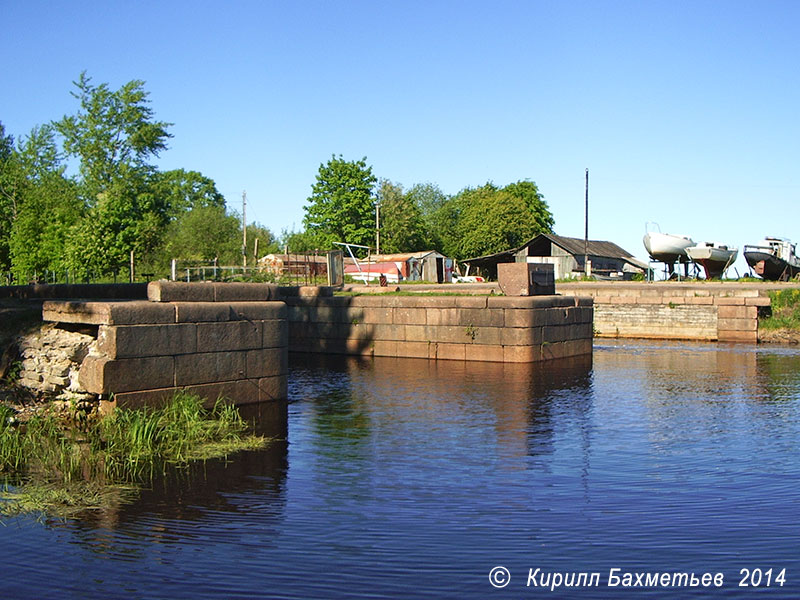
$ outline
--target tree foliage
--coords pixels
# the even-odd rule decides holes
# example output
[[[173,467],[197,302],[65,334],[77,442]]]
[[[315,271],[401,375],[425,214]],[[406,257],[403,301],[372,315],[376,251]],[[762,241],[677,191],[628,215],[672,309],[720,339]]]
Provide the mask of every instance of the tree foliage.
[[[144,89],[144,81],[132,80],[113,92],[106,83],[94,86],[84,71],[74,85],[78,89],[71,94],[79,101],[80,107],[75,115],[65,116],[54,125],[63,138],[64,152],[79,159],[82,184],[86,189],[91,201],[116,180],[139,170],[149,171],[151,167],[148,161],[167,148],[167,141],[171,136],[166,129],[172,124],[154,120],[154,111],[149,107],[148,93]]]
[[[196,171],[181,169],[161,172],[150,162],[167,148],[169,123],[156,120],[142,81],[132,80],[114,91],[106,84],[94,85],[84,72],[75,83],[76,113],[35,128],[16,144],[0,123],[0,270],[13,272],[18,283],[46,271],[69,271],[72,280],[108,276],[126,271],[132,251],[140,270],[167,273],[171,257],[204,260],[218,258],[230,264],[241,264],[242,240],[239,218],[227,212],[225,200],[213,180]],[[266,227],[255,224],[248,226],[248,255],[253,257],[257,238],[260,252],[276,248],[276,239]]]
[[[312,195],[308,198],[304,220],[306,228],[320,243],[320,249],[327,250],[332,248],[334,242],[345,242],[364,245],[374,244],[375,226],[375,213],[373,189],[377,180],[373,174],[371,166],[367,166],[365,157],[358,161],[348,161],[334,155],[326,164],[321,164],[312,189]]]
[[[414,252],[426,249],[426,241],[425,230],[420,209],[411,197],[404,193],[402,186],[383,179],[380,183],[377,196],[380,209],[380,228],[381,252],[385,254],[390,253]]]

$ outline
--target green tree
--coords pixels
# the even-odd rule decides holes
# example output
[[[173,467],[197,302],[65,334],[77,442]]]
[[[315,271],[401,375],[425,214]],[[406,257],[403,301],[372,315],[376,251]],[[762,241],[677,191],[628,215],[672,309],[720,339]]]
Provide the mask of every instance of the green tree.
[[[130,252],[133,251],[137,261],[150,262],[160,241],[164,223],[163,205],[152,193],[145,178],[134,172],[128,177],[123,170],[120,177],[99,194],[83,219],[70,229],[67,245],[67,257],[68,267],[75,277],[82,278],[117,273],[129,265]]]
[[[346,161],[340,156],[334,156],[325,164],[321,164],[305,210],[304,223],[307,232],[320,241],[320,250],[327,250],[333,247],[333,242],[346,242],[364,245],[369,245],[374,241],[375,229],[375,212],[373,192],[376,180],[371,167],[366,165],[366,157],[359,161]]]
[[[171,123],[154,120],[154,111],[149,107],[148,93],[144,89],[144,81],[133,80],[125,84],[118,90],[112,91],[107,84],[94,85],[84,71],[74,84],[78,91],[71,93],[79,101],[80,107],[77,114],[64,117],[55,123],[55,127],[63,137],[63,147],[67,155],[77,157],[83,185],[91,203],[115,181],[122,177],[129,177],[131,173],[151,170],[148,160],[167,148],[167,141],[171,136],[167,130]]]
[[[423,225],[424,235],[423,245],[428,249],[435,249],[449,256],[454,256],[449,250],[455,240],[455,217],[454,212],[455,206],[450,202],[450,198],[437,186],[431,183],[415,184],[406,192],[406,196],[418,208]]]
[[[548,206],[535,183],[528,180],[523,180],[505,186],[503,190],[523,200],[534,218],[535,224],[535,234],[542,233],[552,233],[554,224],[554,220],[552,215],[549,210]]]
[[[14,141],[13,136],[5,134],[5,128],[0,121],[0,272],[9,270],[11,266],[9,247],[9,240],[13,218],[14,209],[13,176],[12,171],[13,167]]]
[[[225,207],[225,198],[217,189],[213,180],[196,171],[187,171],[183,169],[177,169],[164,172],[155,172],[150,179],[154,195],[163,199],[168,219],[173,220],[185,212],[198,207],[206,206]]]
[[[27,280],[47,270],[61,271],[65,266],[64,256],[66,235],[69,228],[81,217],[82,205],[77,195],[75,183],[64,175],[65,169],[55,139],[55,133],[50,124],[34,128],[28,136],[22,139],[18,148],[13,151],[11,159],[13,163],[9,199],[11,210],[7,239],[8,252],[13,271],[18,281]]]
[[[315,233],[306,230],[300,231],[288,230],[284,229],[281,234],[278,244],[279,245],[278,252],[283,252],[288,249],[288,253],[304,253],[325,252],[326,248],[331,249],[327,242],[323,242]]]
[[[454,257],[462,259],[490,254],[518,247],[535,235],[537,225],[534,216],[523,199],[504,190],[500,190],[490,183],[478,188],[464,190],[454,199],[458,206],[459,212],[456,229],[458,242]]]
[[[425,230],[420,210],[412,198],[403,192],[403,187],[384,179],[380,181],[377,197],[380,208],[380,236],[382,253],[395,253],[421,251],[425,249],[426,241]]]
[[[242,242],[241,223],[237,216],[228,214],[222,206],[198,206],[180,215],[169,227],[165,252],[167,259],[175,258],[182,261],[195,262],[210,261],[217,258],[222,265],[240,264]]]
[[[161,231],[170,218],[167,196],[156,193],[159,180],[156,169],[147,162],[166,148],[169,123],[156,121],[141,80],[132,80],[113,92],[106,83],[95,86],[84,71],[75,85],[78,90],[72,94],[80,102],[77,114],[64,117],[53,125],[62,136],[65,153],[79,160],[79,190],[88,209],[85,221],[71,228],[67,251],[68,262],[74,273],[84,277],[90,273],[101,275],[119,271],[127,265],[131,250],[141,259],[151,258],[159,242]]]

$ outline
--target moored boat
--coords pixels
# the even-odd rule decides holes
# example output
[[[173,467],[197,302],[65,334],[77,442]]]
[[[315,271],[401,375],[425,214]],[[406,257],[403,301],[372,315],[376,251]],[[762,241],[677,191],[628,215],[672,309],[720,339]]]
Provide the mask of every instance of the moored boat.
[[[727,268],[734,263],[738,255],[738,248],[733,248],[726,245],[713,242],[701,242],[697,244],[686,248],[686,253],[693,262],[700,264],[703,268],[708,279],[721,277]]]
[[[772,280],[788,280],[800,274],[800,258],[796,255],[795,245],[789,239],[774,237],[767,237],[757,245],[745,245],[744,254],[746,261],[756,274],[765,279]]]

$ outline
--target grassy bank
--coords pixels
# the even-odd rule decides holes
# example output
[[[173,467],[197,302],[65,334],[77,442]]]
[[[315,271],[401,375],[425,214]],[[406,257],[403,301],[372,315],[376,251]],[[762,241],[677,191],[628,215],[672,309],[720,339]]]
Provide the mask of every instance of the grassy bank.
[[[800,289],[790,289],[768,292],[772,303],[768,314],[759,318],[759,341],[766,342],[789,343],[795,344],[800,343]]]
[[[800,331],[800,289],[787,289],[778,291],[770,291],[769,293],[771,300],[771,314],[759,320],[759,327],[768,330],[772,330],[785,329],[789,330]]]
[[[30,512],[58,516],[67,516],[84,510],[100,508],[136,495],[136,489],[167,469],[184,466],[191,461],[222,457],[237,451],[265,447],[269,439],[248,433],[248,427],[236,408],[220,401],[210,410],[204,409],[200,398],[180,392],[161,409],[117,410],[111,415],[76,425],[53,413],[36,414],[24,423],[17,423],[12,409],[0,405],[0,475],[6,482],[0,492],[0,514],[7,516]]]

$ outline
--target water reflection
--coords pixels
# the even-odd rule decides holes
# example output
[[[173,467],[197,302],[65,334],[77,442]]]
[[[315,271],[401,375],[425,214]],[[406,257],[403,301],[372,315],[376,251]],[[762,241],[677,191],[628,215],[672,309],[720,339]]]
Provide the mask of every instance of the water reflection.
[[[291,391],[296,400],[309,402],[313,408],[314,443],[320,444],[320,453],[334,452],[333,459],[366,457],[374,436],[393,438],[398,435],[398,430],[411,425],[425,427],[431,433],[450,430],[454,424],[472,421],[489,424],[483,435],[491,435],[493,444],[502,456],[519,458],[551,453],[554,430],[552,410],[558,411],[559,417],[574,420],[588,431],[588,417],[591,407],[591,355],[534,365],[403,359],[380,357],[370,360],[334,356],[296,355]]]
[[[207,462],[202,472],[165,478],[131,505],[119,506],[113,513],[45,527],[24,519],[4,529],[0,558],[18,577],[0,583],[6,597],[380,598],[512,598],[538,592],[524,586],[529,567],[554,572],[662,571],[724,572],[726,584],[716,595],[744,599],[753,590],[737,589],[739,568],[786,568],[789,585],[764,591],[773,600],[800,597],[797,510],[800,499],[800,351],[723,344],[602,342],[593,357],[531,365],[510,365],[382,358],[373,360],[294,355],[291,363],[288,441],[262,452],[233,457],[229,464]],[[616,590],[607,588],[604,584],[551,597],[704,597],[710,590]],[[512,582],[506,590],[490,589],[487,572],[499,563],[512,570]],[[46,582],[36,575],[46,569],[53,575]]]

